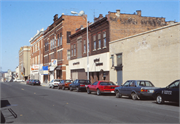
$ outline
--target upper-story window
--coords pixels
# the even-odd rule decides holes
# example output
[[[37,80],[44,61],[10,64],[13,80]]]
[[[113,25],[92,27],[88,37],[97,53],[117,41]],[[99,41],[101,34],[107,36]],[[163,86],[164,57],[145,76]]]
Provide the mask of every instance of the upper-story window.
[[[118,54],[117,55],[117,66],[122,66],[122,53]]]
[[[70,39],[69,38],[71,34],[71,32],[69,31],[67,31],[67,43],[70,43]]]
[[[58,33],[58,39],[57,37],[58,41],[58,47],[60,44],[60,38]]]
[[[60,33],[60,45],[62,45],[62,33]]]
[[[71,45],[71,56],[73,56],[73,45]]]
[[[67,60],[70,60],[70,50],[67,50]]]
[[[76,56],[76,44],[74,44],[74,56]]]
[[[98,49],[101,49],[101,34],[98,34]]]
[[[96,35],[94,35],[93,38],[94,46],[94,50],[96,50]]]
[[[106,32],[103,32],[103,44],[104,46],[102,47],[106,48]]]
[[[84,53],[86,53],[86,40],[84,40]]]

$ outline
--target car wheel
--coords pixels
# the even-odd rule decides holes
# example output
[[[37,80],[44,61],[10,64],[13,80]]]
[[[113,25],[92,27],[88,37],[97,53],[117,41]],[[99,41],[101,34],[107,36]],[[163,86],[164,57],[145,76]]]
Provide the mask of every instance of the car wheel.
[[[115,91],[116,94],[116,98],[121,98],[123,96],[118,92],[120,91]]]
[[[65,86],[62,86],[62,90],[65,90]]]
[[[97,89],[97,93],[95,93],[99,96],[101,93],[99,89]]]
[[[77,92],[81,91],[80,90],[79,87],[76,87]]]
[[[137,94],[136,93],[132,93],[131,96],[133,100],[137,100]]]
[[[72,87],[70,87],[70,91],[73,91]]]
[[[89,88],[87,88],[87,93],[90,94],[91,94],[91,90],[90,92]]]
[[[164,101],[161,95],[157,95],[156,100],[157,103],[160,104],[164,103]]]

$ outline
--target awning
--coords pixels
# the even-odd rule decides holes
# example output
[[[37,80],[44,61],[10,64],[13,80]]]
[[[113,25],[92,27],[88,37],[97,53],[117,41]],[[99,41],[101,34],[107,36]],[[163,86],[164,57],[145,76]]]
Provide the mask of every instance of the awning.
[[[62,65],[57,65],[59,66],[55,66],[57,67],[53,70],[62,70]]]

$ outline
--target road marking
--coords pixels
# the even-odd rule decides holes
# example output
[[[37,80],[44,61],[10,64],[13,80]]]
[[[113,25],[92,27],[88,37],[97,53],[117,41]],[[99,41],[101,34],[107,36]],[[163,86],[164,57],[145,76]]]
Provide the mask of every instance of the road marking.
[[[22,90],[24,90],[23,87]]]

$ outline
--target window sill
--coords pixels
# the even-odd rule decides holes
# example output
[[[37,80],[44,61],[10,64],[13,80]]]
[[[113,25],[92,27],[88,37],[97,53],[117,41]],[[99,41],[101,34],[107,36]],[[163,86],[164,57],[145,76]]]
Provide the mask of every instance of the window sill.
[[[98,50],[101,50],[101,48],[98,48]]]
[[[95,51],[96,51],[96,49],[92,50]]]
[[[102,48],[104,49],[108,48],[106,47],[106,46]]]

